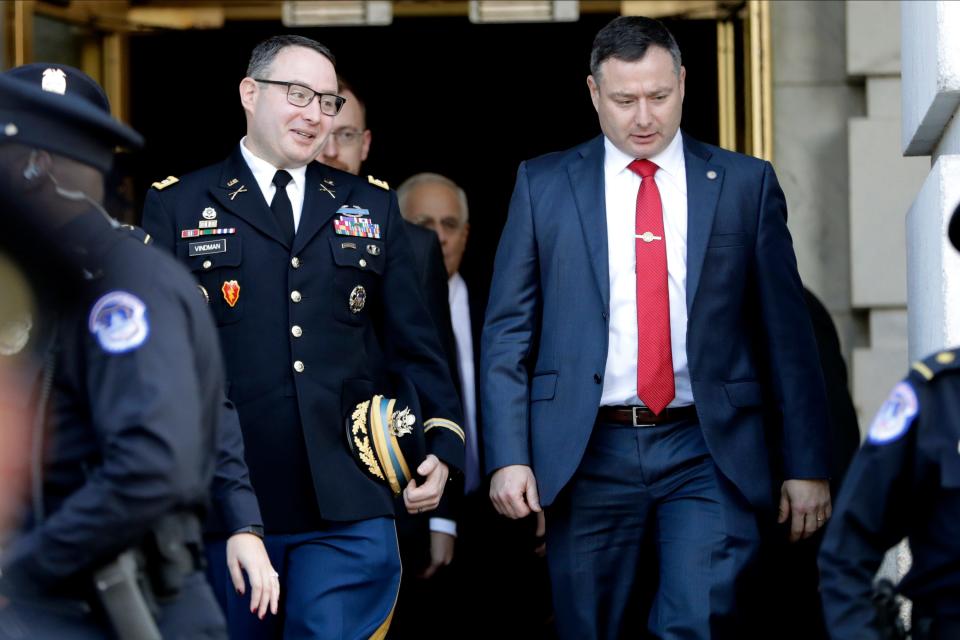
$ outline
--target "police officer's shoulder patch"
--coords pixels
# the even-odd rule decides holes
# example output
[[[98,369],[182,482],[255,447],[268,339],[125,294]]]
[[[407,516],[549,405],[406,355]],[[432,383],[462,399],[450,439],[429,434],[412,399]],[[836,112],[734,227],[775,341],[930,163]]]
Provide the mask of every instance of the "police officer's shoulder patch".
[[[149,335],[149,325],[146,312],[146,306],[139,297],[124,291],[112,291],[105,294],[98,299],[91,310],[88,322],[89,330],[96,336],[101,347],[109,353],[118,354],[138,349],[146,340]]]
[[[385,190],[389,190],[389,185],[386,181],[380,180],[371,175],[368,175],[368,182],[371,184],[381,188]]]
[[[868,439],[871,444],[881,445],[894,441],[902,436],[907,431],[914,420],[918,411],[918,401],[916,393],[912,385],[905,381],[896,385],[888,398],[881,407],[868,430]]]
[[[159,190],[162,190],[180,181],[176,176],[169,176],[161,181],[152,182],[152,188]]]

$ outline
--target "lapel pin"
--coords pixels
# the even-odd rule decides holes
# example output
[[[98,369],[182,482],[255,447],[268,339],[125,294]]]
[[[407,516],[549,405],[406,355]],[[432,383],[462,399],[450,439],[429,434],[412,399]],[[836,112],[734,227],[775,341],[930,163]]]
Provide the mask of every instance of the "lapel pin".
[[[334,192],[330,190],[326,185],[320,184],[320,189],[330,195],[331,199],[336,197]]]
[[[331,179],[324,179],[324,182],[329,185],[331,186],[335,186],[335,184],[333,180]]]
[[[715,180],[717,177],[717,172],[713,170],[709,170],[706,174],[706,177],[710,180]]]
[[[237,178],[232,178],[231,180],[227,182],[226,186],[228,187],[232,187],[239,182]]]
[[[241,193],[246,192],[247,192],[246,186],[242,185],[238,188],[238,189],[230,193],[229,196],[230,200],[233,201],[235,197]]]

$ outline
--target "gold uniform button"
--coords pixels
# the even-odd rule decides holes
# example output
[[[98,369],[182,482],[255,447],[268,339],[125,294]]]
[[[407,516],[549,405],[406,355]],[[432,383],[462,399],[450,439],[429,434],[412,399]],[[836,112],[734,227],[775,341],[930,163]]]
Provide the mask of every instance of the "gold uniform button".
[[[363,268],[367,266],[367,263],[365,259],[361,258],[359,261],[359,266]]]
[[[294,269],[298,269],[301,265],[301,261],[300,261],[299,257],[293,257],[291,260],[291,264]]]
[[[293,367],[294,369],[297,373],[301,373],[305,370],[305,366],[303,362],[299,360],[298,360],[293,363]]]
[[[201,266],[205,269],[210,269],[212,266],[212,261],[210,260],[204,260]]]
[[[293,303],[299,303],[302,299],[302,294],[298,291],[295,290],[291,292],[290,297]]]
[[[301,337],[303,332],[301,327],[299,325],[295,325],[291,328],[291,332],[293,336],[298,338]]]

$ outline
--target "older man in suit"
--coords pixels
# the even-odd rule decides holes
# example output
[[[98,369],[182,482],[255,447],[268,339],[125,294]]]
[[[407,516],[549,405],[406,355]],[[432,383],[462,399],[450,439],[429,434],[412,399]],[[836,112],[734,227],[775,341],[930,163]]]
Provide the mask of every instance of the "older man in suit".
[[[785,200],[769,163],[697,142],[679,130],[686,76],[674,38],[658,20],[621,16],[602,29],[595,38],[587,82],[603,135],[565,152],[550,154],[522,164],[498,252],[482,343],[481,385],[487,468],[492,473],[491,496],[498,511],[516,518],[546,506],[547,549],[559,635],[577,639],[618,637],[633,608],[631,598],[642,572],[660,569],[647,627],[659,638],[745,638],[742,587],[757,554],[760,522],[773,519],[776,503],[795,540],[813,534],[830,515],[824,385],[786,222]]]

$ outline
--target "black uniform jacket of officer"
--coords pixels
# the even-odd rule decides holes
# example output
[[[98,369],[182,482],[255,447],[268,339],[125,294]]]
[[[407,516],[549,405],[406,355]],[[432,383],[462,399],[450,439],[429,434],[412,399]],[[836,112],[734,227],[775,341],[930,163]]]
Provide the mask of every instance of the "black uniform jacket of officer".
[[[371,184],[367,180],[312,162],[307,168],[302,215],[292,247],[288,245],[238,147],[226,161],[184,176],[177,184],[148,192],[142,223],[158,244],[167,248],[183,260],[209,295],[210,307],[219,329],[227,371],[228,396],[236,403],[244,436],[246,456],[268,534],[315,529],[322,519],[345,521],[392,515],[390,494],[366,475],[348,453],[344,422],[355,404],[387,390],[389,373],[402,373],[412,380],[420,397],[429,450],[456,470],[463,466],[463,446],[459,402],[423,299],[394,193]],[[364,216],[379,227],[379,238],[341,235],[334,230],[339,208],[351,205],[367,210]],[[187,238],[183,232],[197,229],[207,208],[214,210],[217,228],[228,233]],[[222,252],[198,254],[197,241],[226,240]],[[230,305],[223,288],[239,285],[239,294]]]
[[[897,589],[914,602],[914,619],[919,615],[960,620],[960,425],[960,350],[942,352],[914,365],[909,377],[896,388],[875,420],[869,436],[848,471],[821,550],[820,561],[822,595],[827,624],[833,638],[881,638],[874,626],[875,610],[871,602],[872,582],[886,550],[908,536],[913,558],[912,567]]]
[[[42,312],[31,340],[55,342],[53,380],[49,399],[43,471],[43,518],[32,512],[20,533],[4,551],[3,576],[6,583],[46,591],[78,593],[92,587],[90,571],[138,541],[163,514],[191,510],[203,516],[215,466],[215,431],[223,406],[223,369],[214,326],[190,276],[166,254],[146,245],[127,230],[113,227],[100,212],[92,211],[68,222],[56,234],[77,260],[77,277],[60,274],[71,290],[58,292],[56,278],[35,286]],[[93,332],[98,303],[120,293],[141,301],[144,319],[136,326],[147,331],[144,338],[132,337],[129,350],[107,350],[104,339]],[[33,255],[34,262],[43,263],[43,256]]]

